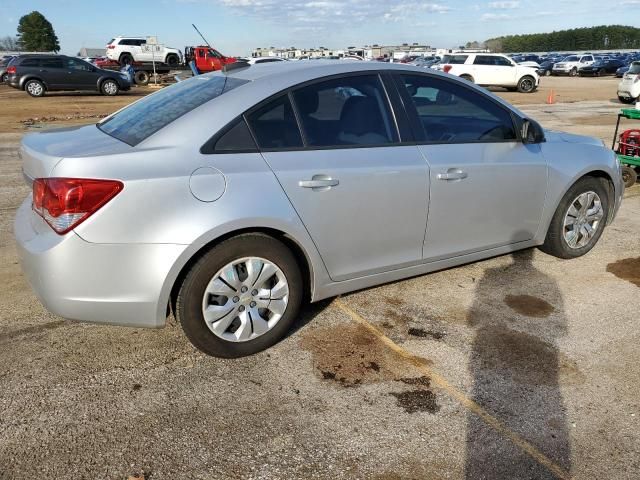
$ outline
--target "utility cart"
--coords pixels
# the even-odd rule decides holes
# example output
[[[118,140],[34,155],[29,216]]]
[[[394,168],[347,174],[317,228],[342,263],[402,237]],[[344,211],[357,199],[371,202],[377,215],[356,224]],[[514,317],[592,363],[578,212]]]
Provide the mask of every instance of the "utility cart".
[[[622,166],[622,174],[625,187],[629,188],[635,184],[640,170],[640,129],[632,129],[624,131],[618,136],[621,119],[640,120],[640,110],[628,108],[629,109],[622,109],[618,116],[616,127],[613,139],[612,148],[616,153]],[[616,143],[618,144],[617,150]]]

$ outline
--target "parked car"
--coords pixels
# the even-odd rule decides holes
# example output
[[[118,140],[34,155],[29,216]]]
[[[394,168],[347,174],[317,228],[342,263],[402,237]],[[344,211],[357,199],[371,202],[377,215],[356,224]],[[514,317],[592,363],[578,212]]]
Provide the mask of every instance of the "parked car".
[[[149,62],[154,61],[165,63],[170,66],[176,66],[183,62],[182,52],[178,49],[166,47],[162,45],[147,45],[147,41],[145,37],[126,37],[118,36],[109,41],[106,47],[106,54],[109,59],[117,61],[122,65],[126,64],[130,64],[135,61],[140,62]]]
[[[30,95],[36,97],[44,96],[47,91],[76,90],[89,90],[98,91],[106,95],[117,95],[119,91],[129,90],[131,85],[127,76],[118,72],[103,70],[78,58],[61,55],[22,55],[13,60],[7,69],[9,86],[25,91]]]
[[[578,73],[582,76],[590,75],[593,76],[603,76],[609,74],[615,74],[618,68],[622,67],[622,63],[618,60],[612,59],[606,59],[602,58],[595,61],[591,65],[587,65],[579,68]]]
[[[640,61],[632,63],[619,84],[617,94],[619,100],[623,103],[630,104],[640,100]]]
[[[627,71],[628,71],[630,67],[630,63],[626,65],[622,66],[616,70],[615,76],[618,78],[622,78]]]
[[[591,65],[595,60],[593,55],[589,54],[583,55],[570,55],[566,57],[561,61],[555,64],[552,70],[552,75],[562,75],[577,76],[580,68],[586,66]]]
[[[0,62],[0,83],[7,83],[8,76],[7,69],[10,63],[15,57],[16,56],[4,56]]]
[[[24,135],[21,148],[24,177],[34,191],[17,210],[14,230],[23,271],[44,305],[54,313],[69,319],[143,327],[163,327],[170,307],[193,345],[208,354],[231,357],[251,354],[273,345],[292,327],[305,297],[316,301],[350,291],[536,246],[560,258],[580,257],[592,249],[618,210],[623,192],[619,162],[600,139],[543,130],[537,123],[492,93],[453,76],[402,64],[320,61],[257,65],[193,77],[149,95],[95,124]]]
[[[453,55],[445,55],[436,68],[482,86],[503,87],[513,91],[517,90],[523,93],[531,93],[539,86],[539,77],[534,68],[519,65],[506,56],[497,54],[455,54]]]
[[[551,60],[547,60],[547,61],[542,62],[539,67],[536,71],[540,76],[550,76],[552,73],[553,67],[555,63]]]

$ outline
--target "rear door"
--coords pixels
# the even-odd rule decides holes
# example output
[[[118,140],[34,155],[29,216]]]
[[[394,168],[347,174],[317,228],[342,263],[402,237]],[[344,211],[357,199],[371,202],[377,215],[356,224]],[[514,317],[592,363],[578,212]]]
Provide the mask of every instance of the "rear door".
[[[39,68],[37,69],[37,73],[45,82],[48,88],[57,89],[63,89],[68,87],[66,87],[68,80],[66,70],[65,71],[62,57],[53,57],[49,58],[43,58],[39,60]],[[34,74],[36,69],[33,67]]]
[[[488,249],[532,239],[538,229],[546,195],[547,165],[540,151],[540,145],[525,145],[519,139],[510,111],[479,91],[456,82],[421,74],[397,76],[399,86],[420,143],[419,147],[430,167],[430,184],[429,215],[424,246],[424,258],[430,261]]]
[[[247,115],[248,122],[266,160],[273,170],[316,245],[333,280],[340,281],[421,263],[428,206],[428,171],[427,164],[415,145],[400,145],[398,131],[381,78],[375,72],[326,79],[294,90],[275,99]]]

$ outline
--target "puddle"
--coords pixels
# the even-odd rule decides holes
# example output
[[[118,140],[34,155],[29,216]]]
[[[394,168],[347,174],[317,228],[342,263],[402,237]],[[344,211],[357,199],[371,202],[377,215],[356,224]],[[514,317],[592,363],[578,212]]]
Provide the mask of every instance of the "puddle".
[[[403,379],[415,368],[391,349],[385,345],[375,336],[364,327],[360,325],[341,324],[336,326],[312,329],[303,335],[300,341],[300,346],[311,352],[314,369],[316,373],[321,379],[336,382],[345,387],[353,387],[361,384]],[[432,363],[424,358],[420,360],[426,365]]]
[[[527,295],[506,295],[503,302],[518,313],[526,316],[540,318],[548,317],[555,309],[550,303],[538,297]]]
[[[640,257],[636,258],[631,258],[623,259],[607,265],[606,271],[613,274],[619,278],[628,281],[638,287],[640,287]]]
[[[558,350],[555,346],[536,337],[525,333],[503,328],[489,327],[478,331],[474,344],[473,369],[491,370],[498,376],[508,375],[515,381],[522,384],[537,385],[575,384],[584,383],[584,376],[578,368],[576,363]]]

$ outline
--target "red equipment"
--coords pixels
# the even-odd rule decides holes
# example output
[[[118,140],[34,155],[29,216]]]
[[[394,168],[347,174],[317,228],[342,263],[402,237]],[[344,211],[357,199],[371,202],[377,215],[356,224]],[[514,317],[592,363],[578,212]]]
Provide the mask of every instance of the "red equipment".
[[[640,157],[640,130],[632,129],[621,132],[619,139],[618,153],[627,156],[636,156]]]

